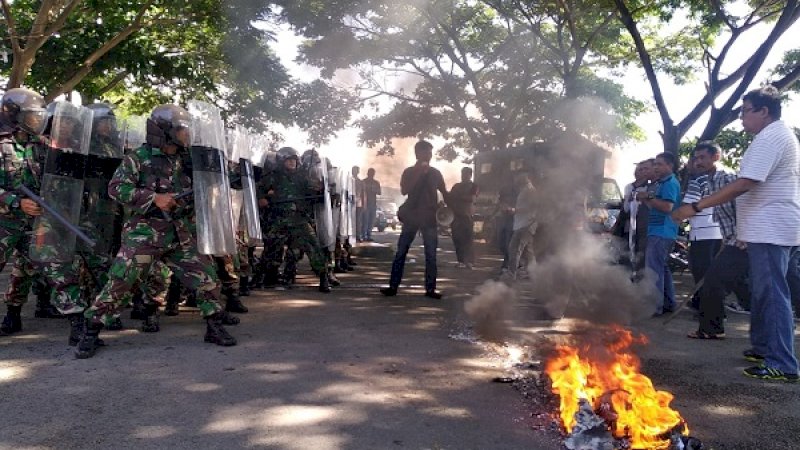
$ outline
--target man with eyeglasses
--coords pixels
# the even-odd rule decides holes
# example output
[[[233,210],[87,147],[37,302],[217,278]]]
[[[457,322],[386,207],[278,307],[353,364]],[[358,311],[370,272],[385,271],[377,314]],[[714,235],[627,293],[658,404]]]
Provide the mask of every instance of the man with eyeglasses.
[[[737,238],[747,250],[750,267],[751,293],[751,326],[750,335],[752,348],[743,352],[746,360],[760,364],[743,370],[746,376],[759,379],[798,382],[798,363],[794,349],[794,328],[787,275],[790,265],[796,265],[800,243],[800,144],[791,129],[781,119],[781,93],[771,85],[748,92],[742,99],[741,118],[744,130],[755,135],[742,160],[738,179],[711,195],[673,212],[673,219],[682,220],[706,208],[716,206],[736,199]]]

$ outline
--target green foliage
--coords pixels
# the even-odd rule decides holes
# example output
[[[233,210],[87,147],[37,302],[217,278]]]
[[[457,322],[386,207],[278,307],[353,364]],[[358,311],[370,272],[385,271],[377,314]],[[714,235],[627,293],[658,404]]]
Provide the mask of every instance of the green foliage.
[[[714,141],[719,144],[722,150],[722,156],[720,162],[731,169],[738,170],[742,157],[749,146],[752,142],[754,135],[747,133],[742,130],[737,130],[730,128],[726,128],[718,134]],[[694,148],[697,142],[696,138],[681,142],[680,150],[680,154],[684,160],[688,160],[691,156]],[[796,136],[800,139],[800,128],[795,127],[793,130]]]
[[[646,107],[626,94],[623,88],[594,69],[617,65],[631,54],[619,44],[622,33],[615,23],[610,1],[603,7],[591,1],[572,1],[581,19],[558,17],[562,2],[530,2],[455,0],[387,2],[378,0],[340,1],[302,0],[282,3],[284,16],[307,40],[302,52],[303,61],[321,68],[323,76],[330,77],[340,69],[356,70],[360,76],[359,92],[364,101],[378,97],[391,100],[391,106],[365,113],[357,123],[362,129],[361,139],[366,145],[380,148],[380,152],[392,153],[391,138],[441,136],[449,141],[439,155],[452,160],[462,148],[468,152],[497,150],[538,140],[568,128],[611,143],[642,135],[632,119]],[[590,41],[608,52],[591,50],[585,41]]]
[[[308,89],[291,78],[270,47],[272,36],[264,27],[275,26],[274,1],[222,0],[154,0],[144,16],[141,28],[101,57],[75,87],[86,101],[105,100],[117,104],[121,114],[144,114],[160,103],[183,102],[192,98],[207,100],[221,107],[226,118],[231,124],[242,124],[258,131],[264,131],[268,122],[314,127],[315,139],[321,140],[343,126],[350,114],[340,106],[350,104],[341,91],[317,86],[311,90],[316,98],[311,111],[302,109],[303,102],[297,102],[297,93]],[[117,1],[84,0],[70,16],[63,28],[42,46],[25,82],[27,86],[44,93],[52,92],[75,75],[86,58],[131,24],[137,12],[146,3],[127,0]],[[20,34],[30,29],[41,2],[34,0],[16,0],[11,4]],[[326,108],[332,115],[321,128],[314,119]],[[0,66],[0,76],[9,68]]]

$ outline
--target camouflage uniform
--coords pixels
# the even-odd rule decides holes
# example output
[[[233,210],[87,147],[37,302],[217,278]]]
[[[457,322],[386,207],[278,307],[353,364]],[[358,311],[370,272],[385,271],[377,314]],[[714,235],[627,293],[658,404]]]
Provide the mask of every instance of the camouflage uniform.
[[[277,271],[283,259],[283,247],[288,244],[291,251],[294,247],[308,255],[313,271],[318,275],[326,273],[326,261],[312,225],[313,217],[313,200],[303,200],[292,202],[273,203],[271,201],[318,195],[323,191],[319,186],[315,186],[304,172],[298,171],[291,173],[284,169],[278,169],[263,176],[258,186],[258,198],[266,198],[270,203],[266,210],[264,228],[264,251],[261,258],[267,271]]]
[[[182,285],[198,292],[198,305],[204,318],[208,317],[222,310],[217,300],[220,293],[217,276],[210,258],[197,252],[192,207],[185,205],[177,208],[168,220],[154,204],[155,193],[179,193],[192,187],[191,180],[180,155],[169,155],[150,145],[144,145],[126,156],[109,185],[109,196],[131,209],[131,217],[124,223],[121,248],[109,271],[109,281],[85,314],[95,325],[99,322],[109,323],[113,313],[130,298],[125,295],[151,272],[156,261],[162,261],[177,275]]]
[[[30,240],[27,235],[31,230],[33,219],[20,210],[10,211],[7,207],[5,213],[0,216],[0,265],[4,266],[13,250],[17,249],[19,262],[15,264],[6,294],[7,305],[22,305],[27,299],[35,269],[40,271],[50,288],[55,293],[52,297],[53,304],[63,314],[83,313],[86,303],[81,294],[79,265],[74,261],[65,263],[61,262],[35,263],[29,260],[28,255]],[[35,140],[23,147],[16,143],[18,158],[16,175],[11,175],[11,184],[17,187],[22,183],[36,193],[40,183],[43,159],[47,150],[42,142]],[[10,197],[17,195],[5,189],[0,197],[4,206],[11,203]]]

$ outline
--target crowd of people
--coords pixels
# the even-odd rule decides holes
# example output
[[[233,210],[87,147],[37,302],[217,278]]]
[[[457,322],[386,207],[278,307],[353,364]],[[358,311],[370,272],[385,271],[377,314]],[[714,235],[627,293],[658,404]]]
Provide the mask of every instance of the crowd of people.
[[[235,313],[248,312],[241,300],[253,288],[291,285],[295,281],[298,262],[306,256],[324,294],[340,283],[335,274],[353,270],[352,243],[371,241],[381,187],[372,168],[360,180],[358,166],[346,172],[312,149],[302,154],[289,146],[273,152],[232,132],[225,138],[224,126],[211,105],[186,109],[176,105],[160,105],[151,112],[142,137],[121,129],[110,105],[96,104],[80,107],[63,101],[46,105],[40,94],[19,87],[3,94],[0,121],[0,269],[13,262],[0,337],[22,331],[21,309],[32,289],[38,294],[36,317],[65,316],[69,321],[68,341],[79,358],[91,358],[104,343],[99,332],[120,327],[120,308],[134,303],[132,316],[142,320],[142,331],[158,332],[161,306],[167,315],[177,315],[180,300],[199,308],[206,323],[205,341],[224,346],[237,344],[225,327],[240,323]],[[687,337],[703,340],[725,339],[725,299],[733,292],[738,301],[727,310],[751,314],[751,345],[743,356],[759,364],[744,370],[746,375],[760,379],[798,381],[798,362],[794,353],[794,321],[800,297],[800,146],[791,129],[781,120],[781,98],[776,89],[767,86],[744,95],[740,114],[744,130],[756,136],[744,155],[738,176],[720,167],[721,147],[713,141],[698,141],[687,166],[688,182],[681,187],[676,156],[668,152],[636,164],[634,182],[625,187],[623,207],[615,228],[627,241],[634,282],[653,283],[658,294],[654,317],[674,312],[677,306],[669,260],[683,220],[689,220],[689,262],[695,285],[693,300],[700,326]],[[440,223],[439,193],[452,213],[451,231],[459,268],[472,269],[475,259],[473,247],[474,207],[479,191],[470,168],[463,168],[460,181],[447,191],[442,173],[430,165],[434,146],[423,139],[415,144],[416,165],[404,169],[400,180],[401,192],[409,197],[397,212],[402,226],[387,288],[379,290],[385,297],[398,294],[410,245],[421,233],[425,256],[425,296],[438,300],[436,255]],[[534,262],[533,239],[542,239],[539,194],[524,170],[498,196],[496,220],[504,254],[504,277],[515,281],[523,261]],[[263,253],[256,259],[255,245],[263,243]]]
[[[741,119],[744,130],[755,137],[745,152],[738,176],[720,167],[721,148],[713,141],[697,142],[687,166],[688,181],[683,191],[677,177],[677,160],[672,153],[664,153],[636,164],[635,181],[626,187],[623,208],[617,228],[628,240],[634,279],[654,282],[658,300],[653,315],[657,317],[674,311],[677,307],[669,261],[682,222],[688,220],[689,265],[695,284],[692,303],[699,320],[699,327],[688,334],[688,338],[704,340],[724,340],[726,311],[749,313],[751,348],[743,352],[747,360],[758,364],[744,370],[744,374],[753,378],[798,382],[798,363],[794,350],[794,319],[800,305],[800,255],[797,250],[800,243],[800,146],[794,133],[781,119],[781,96],[775,88],[769,86],[746,93],[742,100]],[[735,294],[737,301],[725,304],[730,294]]]
[[[60,101],[46,104],[41,94],[20,87],[3,93],[0,119],[0,271],[9,261],[13,264],[5,298],[7,309],[0,326],[0,337],[18,333],[23,329],[21,310],[32,288],[38,285],[36,317],[67,317],[69,324],[68,343],[76,348],[77,358],[91,358],[104,343],[99,334],[104,329],[121,329],[120,309],[133,303],[132,317],[141,320],[144,333],[160,331],[159,314],[177,315],[179,301],[198,308],[206,323],[205,341],[224,346],[237,345],[226,327],[241,322],[235,314],[249,311],[240,299],[254,288],[289,285],[294,282],[298,263],[305,254],[324,294],[340,283],[334,273],[353,270],[352,242],[371,239],[367,224],[372,224],[380,188],[371,168],[365,181],[357,179],[358,167],[345,172],[311,149],[302,154],[288,146],[274,152],[245,132],[225,129],[217,108],[202,102],[189,102],[188,109],[172,104],[156,106],[141,127],[122,127],[110,105],[99,103],[83,107]],[[264,250],[258,259],[254,247],[263,243]]]

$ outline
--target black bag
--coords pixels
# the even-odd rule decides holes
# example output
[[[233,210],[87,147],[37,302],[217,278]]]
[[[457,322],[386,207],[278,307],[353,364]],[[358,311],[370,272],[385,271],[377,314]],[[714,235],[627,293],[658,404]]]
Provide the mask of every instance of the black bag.
[[[405,225],[410,226],[415,226],[419,224],[415,222],[415,210],[417,206],[416,204],[422,189],[427,183],[428,175],[430,172],[430,168],[418,181],[413,190],[409,195],[406,201],[398,207],[397,216],[399,221]]]

